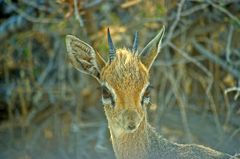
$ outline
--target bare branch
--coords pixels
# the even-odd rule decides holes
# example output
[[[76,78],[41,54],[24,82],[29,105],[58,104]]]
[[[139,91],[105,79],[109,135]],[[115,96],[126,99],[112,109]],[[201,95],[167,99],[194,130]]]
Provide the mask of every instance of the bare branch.
[[[181,0],[181,2],[177,5],[179,5],[178,8],[176,18],[169,30],[169,32],[166,39],[166,42],[169,42],[172,37],[174,31],[179,21],[181,16],[182,10],[185,0]]]
[[[15,15],[17,16],[13,16],[8,19],[0,25],[0,39],[1,41],[6,38],[13,34],[18,32],[21,31],[29,29],[32,25],[31,23],[21,16],[19,15]]]
[[[219,65],[230,73],[237,78],[240,79],[240,72],[232,67],[232,66],[229,65],[224,61],[218,57],[216,56],[208,50],[204,48],[201,44],[197,43],[194,39],[193,42],[192,41],[194,47],[195,47],[197,51],[203,55],[216,64],[218,64]]]
[[[173,48],[173,49],[177,51],[184,57],[195,64],[196,65],[207,74],[207,75],[210,79],[210,83],[208,84],[207,93],[210,91],[213,81],[213,78],[211,72],[207,70],[208,69],[204,66],[194,58],[189,56],[187,53],[182,50],[181,50],[174,45],[173,43],[169,42],[169,46]]]
[[[75,16],[79,23],[80,27],[83,27],[84,25],[83,21],[80,15],[79,14],[78,1],[76,0],[74,0],[74,10]],[[79,3],[80,3],[80,2],[79,1]]]
[[[208,0],[208,4],[209,3],[215,8],[216,8],[227,15],[232,19],[240,26],[240,20],[237,18],[239,17],[237,17],[230,12],[226,9],[221,6],[214,3],[210,0]]]
[[[230,60],[231,50],[232,37],[234,28],[233,25],[230,25],[228,36],[227,41],[226,52],[226,56],[227,62],[228,62],[232,61]]]

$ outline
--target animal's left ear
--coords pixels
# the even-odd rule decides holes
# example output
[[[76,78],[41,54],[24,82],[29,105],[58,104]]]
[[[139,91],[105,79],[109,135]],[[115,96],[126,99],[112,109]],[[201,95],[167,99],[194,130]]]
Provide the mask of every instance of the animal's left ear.
[[[151,40],[142,51],[140,54],[140,57],[141,61],[149,71],[150,67],[151,69],[152,64],[156,58],[159,52],[160,52],[161,46],[161,42],[164,35],[165,29],[164,25],[163,27],[159,33],[154,37],[155,38]]]

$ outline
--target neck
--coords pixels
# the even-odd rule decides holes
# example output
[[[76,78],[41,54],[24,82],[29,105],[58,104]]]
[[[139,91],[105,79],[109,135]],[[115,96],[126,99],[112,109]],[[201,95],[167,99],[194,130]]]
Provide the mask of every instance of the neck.
[[[150,159],[161,158],[165,158],[168,154],[169,152],[174,153],[172,148],[176,146],[164,138],[160,136],[158,136],[153,127],[150,126],[146,119],[144,119],[137,129],[137,130],[131,133],[120,132],[118,131],[114,131],[113,127],[109,126],[112,142],[114,151],[117,158],[118,159],[146,159],[146,158]]]

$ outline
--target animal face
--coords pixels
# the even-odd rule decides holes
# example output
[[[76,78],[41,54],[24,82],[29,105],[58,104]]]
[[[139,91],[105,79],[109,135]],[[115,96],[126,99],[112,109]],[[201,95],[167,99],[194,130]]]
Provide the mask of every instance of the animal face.
[[[131,133],[137,130],[146,116],[146,111],[145,106],[150,102],[149,92],[150,88],[149,83],[149,70],[158,53],[160,52],[161,40],[164,33],[164,27],[157,36],[145,47],[141,53],[138,53],[137,48],[138,37],[136,32],[132,50],[124,49],[115,49],[108,29],[109,58],[108,63],[89,45],[73,36],[68,35],[66,39],[68,56],[73,66],[82,72],[89,74],[96,78],[102,86],[102,100],[107,118],[108,120],[110,129],[119,135],[123,133]]]
[[[113,129],[128,132],[132,132],[137,129],[141,122],[145,116],[145,110],[144,106],[146,105],[149,98],[146,93],[149,83],[148,81],[149,77],[148,70],[142,63],[138,56],[129,51],[125,49],[118,49],[116,52],[116,56],[114,60],[109,64],[104,67],[101,72],[102,94],[102,100],[107,117],[111,123],[115,128]]]

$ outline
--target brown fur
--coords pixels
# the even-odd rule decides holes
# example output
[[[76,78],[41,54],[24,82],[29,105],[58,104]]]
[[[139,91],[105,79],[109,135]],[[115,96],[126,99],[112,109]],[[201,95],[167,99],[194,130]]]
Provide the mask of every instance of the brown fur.
[[[227,154],[213,150],[204,146],[196,145],[182,145],[170,142],[156,133],[154,129],[148,124],[147,117],[146,106],[141,104],[142,95],[149,81],[149,68],[153,62],[157,55],[157,53],[151,52],[150,56],[146,56],[145,52],[143,57],[137,54],[134,54],[130,51],[126,49],[120,49],[116,50],[116,56],[111,63],[105,63],[99,55],[93,56],[94,49],[82,41],[72,36],[67,36],[67,46],[69,53],[69,57],[73,60],[72,64],[81,71],[90,74],[110,90],[114,97],[114,104],[105,104],[104,108],[107,119],[114,151],[118,159],[177,159],[229,159],[231,156]],[[85,63],[86,58],[82,59],[83,54],[92,60],[87,61],[91,67],[82,67]],[[128,129],[130,124],[135,125],[134,129]],[[85,47],[88,47],[87,50],[91,50],[84,54]],[[152,44],[156,45],[156,42],[152,40]],[[75,46],[80,46],[77,48],[71,49]],[[159,33],[156,37],[160,37]],[[100,64],[102,66],[95,66]]]
[[[114,150],[117,158],[122,159],[133,159],[166,158],[190,158],[213,158],[229,158],[229,156],[202,146],[187,145],[180,145],[171,143],[165,139],[157,135],[153,128],[149,125],[147,121],[146,110],[141,106],[140,101],[140,93],[144,87],[148,83],[149,77],[148,71],[145,66],[140,61],[138,56],[133,55],[132,53],[125,49],[117,50],[116,59],[110,64],[106,65],[103,69],[101,73],[101,81],[108,83],[112,88],[116,94],[116,105],[114,109],[112,106],[105,106],[105,112],[109,123],[109,127],[111,134],[111,138],[113,145]],[[116,133],[116,128],[115,124],[121,122],[121,111],[128,109],[132,109],[140,114],[143,118],[138,128],[132,133],[126,132],[123,130],[117,130],[117,131],[121,131]]]
[[[146,69],[141,62],[138,57],[128,52],[128,51],[124,49],[121,49],[117,50],[116,58],[112,63],[105,66],[101,72],[101,81],[107,82],[115,91],[118,97],[116,102],[120,109],[124,109],[127,107],[135,107],[137,110],[139,106],[140,107],[141,107],[139,101],[140,99],[139,94],[148,81],[148,73]]]

